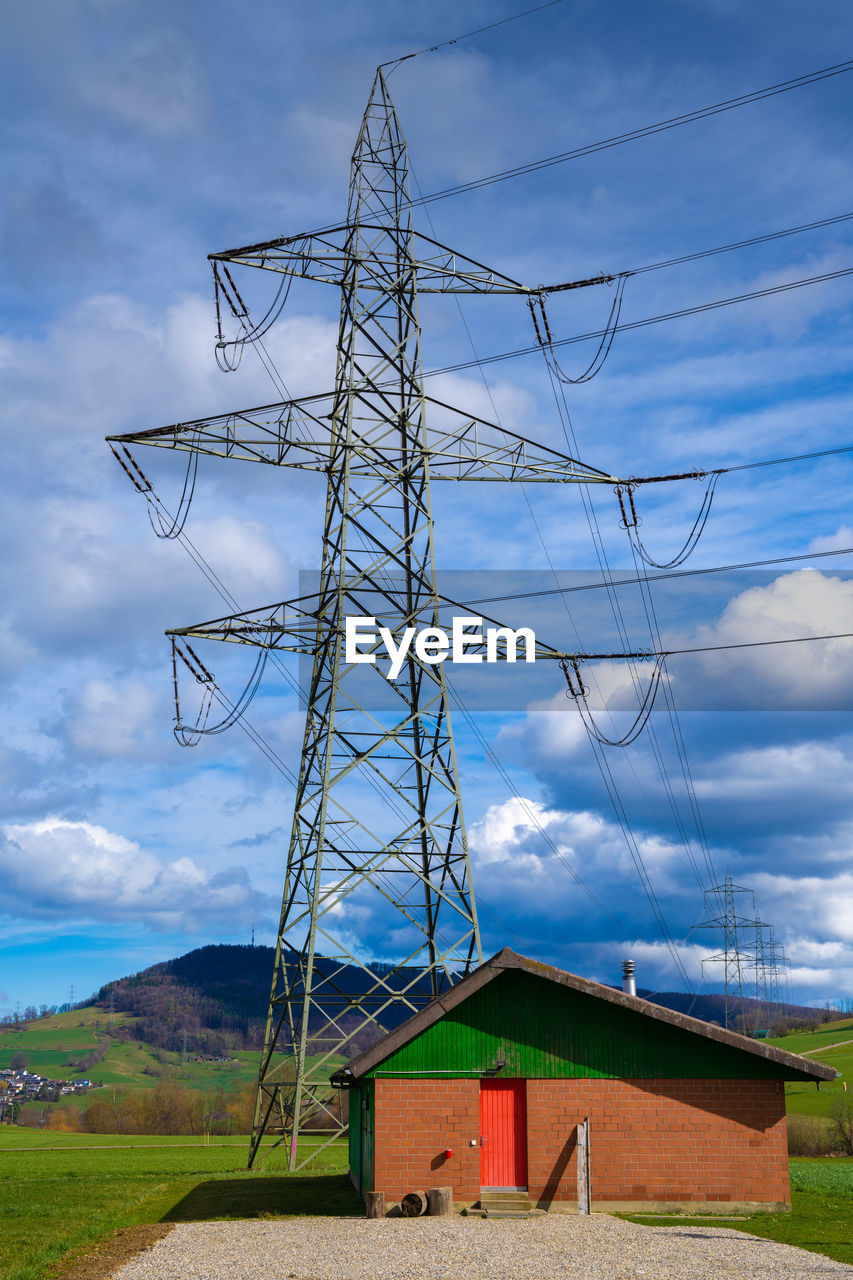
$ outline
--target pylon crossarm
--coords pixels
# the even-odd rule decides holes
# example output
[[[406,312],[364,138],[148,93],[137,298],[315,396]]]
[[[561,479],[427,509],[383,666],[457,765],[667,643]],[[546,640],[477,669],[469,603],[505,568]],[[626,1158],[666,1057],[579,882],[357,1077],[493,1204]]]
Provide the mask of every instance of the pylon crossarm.
[[[287,275],[342,286],[355,263],[360,269],[359,289],[386,293],[398,289],[412,289],[414,274],[418,293],[460,293],[535,296],[614,283],[615,275],[606,273],[560,284],[528,286],[410,227],[389,250],[389,226],[360,222],[291,237],[282,237],[252,245],[208,255],[210,261],[270,270]],[[358,234],[358,250],[353,252],[350,241]]]
[[[326,472],[330,464],[331,431],[328,418],[335,396],[329,393],[324,395],[266,405],[108,437],[109,442],[121,445],[144,445],[163,449]]]
[[[421,233],[407,229],[402,246],[389,243],[389,227],[359,222],[296,237],[287,237],[209,255],[209,261],[263,269],[342,287],[355,264],[360,268],[359,288],[371,292],[387,293],[412,286],[412,274],[416,275],[418,292],[531,295],[538,294],[540,289],[527,286]],[[359,238],[357,251],[353,251],[349,240],[357,233]]]
[[[113,436],[107,440],[119,445],[137,445],[328,473],[332,462],[332,450],[346,452],[351,476],[374,476],[388,483],[416,473],[428,462],[432,479],[492,480],[623,485],[627,482],[478,416],[465,413],[429,396],[424,402],[461,420],[459,426],[447,428],[421,424],[417,439],[401,443],[401,422],[378,417],[374,405],[357,396],[360,412],[352,412],[353,429],[347,439],[340,438],[333,423],[334,392]]]
[[[217,640],[250,645],[254,647],[313,655],[317,648],[318,596],[297,598],[255,610],[233,614],[187,627],[170,629],[165,633],[170,636]]]
[[[544,481],[592,484],[620,484],[619,478],[479,416],[463,412],[433,397],[425,396],[425,403],[441,415],[451,414],[459,422],[458,426],[437,427],[429,422],[426,429],[427,455],[431,479]]]
[[[242,643],[255,647],[314,655],[318,648],[316,628],[321,611],[318,596],[305,596],[259,609],[167,631],[166,635]],[[392,637],[397,643],[405,630],[414,625],[442,626],[442,609],[470,612],[475,606],[441,595],[428,595],[411,612],[386,619]],[[600,659],[647,658],[649,653],[599,654],[577,653],[556,648],[537,638],[534,649],[535,659],[591,661]],[[384,621],[381,613],[356,612],[370,607],[370,600],[355,601],[348,583],[347,596],[352,616],[374,616],[378,625],[374,642],[359,645],[362,655],[381,655],[385,643],[377,631]],[[466,655],[489,657],[489,640],[472,633],[466,639]],[[400,732],[428,709],[431,703],[419,704],[417,710],[383,734],[380,745]],[[321,639],[321,645],[329,645],[344,635],[344,629],[327,620]],[[431,681],[435,680],[436,667],[410,654],[407,661]],[[478,610],[477,615],[487,625],[515,635],[517,629]],[[494,648],[493,660],[515,662],[508,640]],[[372,715],[356,697],[342,693],[354,711]],[[389,681],[390,686],[405,698],[404,688]],[[341,667],[347,675],[355,670],[352,664]],[[390,600],[394,587],[392,583],[385,589]],[[440,700],[440,686],[436,689],[435,700]],[[297,616],[288,624],[288,612]],[[385,680],[378,664],[374,670]],[[447,630],[451,629],[453,620],[446,620]],[[374,595],[379,594],[379,588],[372,588]]]

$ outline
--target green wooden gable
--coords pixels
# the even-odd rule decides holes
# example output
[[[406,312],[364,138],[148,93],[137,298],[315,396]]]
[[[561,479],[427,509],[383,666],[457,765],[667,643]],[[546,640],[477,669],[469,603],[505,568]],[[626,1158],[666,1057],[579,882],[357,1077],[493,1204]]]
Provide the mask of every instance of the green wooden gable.
[[[517,968],[506,968],[400,1045],[399,1033],[389,1036],[389,1054],[356,1073],[364,1079],[399,1076],[480,1077],[498,1072],[505,1077],[546,1078],[698,1078],[815,1080],[814,1073],[762,1057],[745,1047],[711,1038],[695,1030],[650,1016],[647,1012],[607,1000]],[[679,1020],[697,1026],[691,1018]]]

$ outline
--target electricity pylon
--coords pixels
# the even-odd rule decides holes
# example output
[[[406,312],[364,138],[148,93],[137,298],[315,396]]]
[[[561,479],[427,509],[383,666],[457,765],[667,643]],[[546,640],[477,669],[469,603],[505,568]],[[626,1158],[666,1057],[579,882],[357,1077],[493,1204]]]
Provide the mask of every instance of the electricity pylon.
[[[753,890],[735,884],[727,869],[722,885],[716,885],[704,892],[705,909],[709,908],[709,898],[715,903],[721,913],[695,926],[690,932],[709,928],[721,932],[723,945],[721,953],[704,958],[701,964],[718,963],[723,965],[724,985],[724,1025],[728,1028],[732,1004],[737,1001],[742,1021],[746,1029],[745,998],[748,994],[747,972],[750,967],[756,970],[755,999],[761,1000],[758,949],[746,946],[744,936],[751,932],[756,940],[763,939],[763,933],[769,927],[756,918]],[[737,907],[742,895],[748,895],[750,916],[743,915]]]
[[[318,589],[295,600],[169,632],[175,638],[209,638],[310,657],[306,720],[249,1165],[267,1131],[290,1141],[290,1168],[296,1168],[299,1133],[309,1124],[331,1142],[347,1128],[329,1097],[330,1060],[367,1033],[378,1034],[428,1002],[482,959],[443,664],[409,651],[397,680],[388,680],[388,662],[374,649],[375,665],[345,661],[344,632],[347,617],[375,617],[397,640],[407,626],[437,626],[443,602],[436,581],[430,489],[432,480],[618,483],[618,478],[427,396],[422,385],[418,293],[538,295],[534,290],[413,230],[406,145],[380,68],[375,78],[353,154],[347,219],[336,227],[211,255],[218,294],[247,328],[247,314],[230,269],[237,265],[320,281],[342,292],[335,383],[330,393],[110,438],[125,450],[132,443],[320,472],[328,478]],[[393,964],[365,961],[354,942],[358,913],[382,902],[394,909],[387,944]],[[571,657],[537,642],[536,657]],[[200,663],[192,668],[202,684],[210,677]],[[561,288],[608,282],[599,277]]]
[[[785,967],[784,948],[775,937],[773,926],[764,923],[758,918],[755,925],[755,940],[756,998],[770,1015],[774,1012],[774,1006],[779,1004],[782,996],[780,970]]]

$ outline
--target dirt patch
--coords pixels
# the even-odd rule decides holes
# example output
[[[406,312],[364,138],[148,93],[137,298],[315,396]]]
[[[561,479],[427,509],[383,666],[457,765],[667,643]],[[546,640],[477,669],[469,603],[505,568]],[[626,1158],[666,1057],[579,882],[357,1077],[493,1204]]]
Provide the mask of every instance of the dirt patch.
[[[175,1224],[167,1223],[137,1225],[114,1232],[94,1246],[83,1246],[89,1251],[76,1250],[50,1271],[51,1280],[106,1280],[133,1257],[150,1248],[173,1230]]]

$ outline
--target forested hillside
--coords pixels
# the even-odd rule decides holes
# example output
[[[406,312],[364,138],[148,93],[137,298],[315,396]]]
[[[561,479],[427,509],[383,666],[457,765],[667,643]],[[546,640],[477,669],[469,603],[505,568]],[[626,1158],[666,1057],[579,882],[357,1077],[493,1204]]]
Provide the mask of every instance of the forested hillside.
[[[258,1049],[262,1047],[274,960],[274,949],[262,946],[210,945],[103,986],[89,1003],[137,1017],[132,1036],[160,1048],[196,1054],[219,1056],[235,1049]],[[337,991],[356,993],[362,987],[362,970],[318,957],[315,962],[317,978],[334,973],[334,985]],[[317,1012],[308,1028],[314,1037],[313,1052],[320,1052],[325,1047],[317,1037],[325,1019]],[[351,1053],[364,1049],[376,1036],[368,1030],[352,1038]],[[406,1010],[388,1011],[382,1018],[388,1030],[408,1016]],[[412,984],[412,975],[403,970],[397,980],[410,990],[426,987],[423,981]],[[337,1017],[339,1025],[346,1027],[356,1021],[355,1015]],[[373,964],[374,970],[388,975],[392,966]],[[322,994],[321,982],[314,989]]]
[[[139,1021],[125,1033],[161,1049],[220,1057],[236,1049],[259,1049],[262,1045],[274,959],[273,948],[260,946],[211,945],[105,985],[89,1003],[133,1016]],[[749,1025],[781,1030],[787,1023],[816,1024],[831,1016],[830,1011],[787,1005],[760,1008],[747,999],[743,1006]],[[721,1025],[724,1018],[724,997],[718,994],[693,996],[685,992],[638,993],[660,1005]],[[337,990],[355,993],[362,983],[361,971],[353,966],[341,968],[321,956],[316,961],[318,976],[333,974]],[[359,1051],[368,1045],[371,1034],[362,1032],[353,1041],[350,1051]],[[405,1018],[405,1010],[382,1018],[389,1029]],[[323,1020],[319,1014],[312,1019],[311,1032],[316,1036]],[[411,975],[404,974],[399,981],[408,985]],[[315,1040],[314,1051],[319,1052],[325,1046]],[[391,966],[373,966],[387,974]]]

